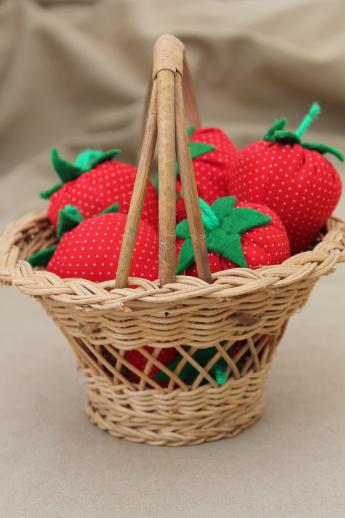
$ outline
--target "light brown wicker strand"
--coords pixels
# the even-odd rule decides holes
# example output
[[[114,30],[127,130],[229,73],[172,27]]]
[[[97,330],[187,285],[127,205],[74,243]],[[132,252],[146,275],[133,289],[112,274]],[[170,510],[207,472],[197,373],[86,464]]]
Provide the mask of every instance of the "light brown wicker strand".
[[[189,122],[196,128],[201,127],[201,120],[197,102],[193,87],[193,84],[189,67],[188,63],[184,54],[183,69],[183,79],[184,77],[183,86],[185,103],[187,108],[187,113]]]
[[[158,135],[157,139],[158,159],[159,203],[159,278],[162,285],[169,283],[175,282],[176,276],[176,184],[175,162],[176,160],[175,143],[175,119],[174,115],[175,95],[174,89],[175,79],[175,73],[169,70],[164,69],[158,72],[157,78],[158,86],[157,103],[158,117],[157,121],[158,125]]]
[[[144,201],[152,165],[156,142],[157,132],[157,97],[156,84],[153,85],[144,134],[133,192],[125,228],[116,276],[116,282],[115,284],[117,288],[123,288],[127,286],[130,267]]]
[[[175,79],[176,105],[176,133],[177,153],[179,168],[179,173],[184,194],[184,200],[195,256],[196,263],[199,277],[209,283],[211,283],[211,274],[206,245],[204,228],[199,205],[197,188],[194,173],[192,159],[188,147],[188,141],[187,130],[185,120],[185,114],[183,96],[182,77],[178,72]]]

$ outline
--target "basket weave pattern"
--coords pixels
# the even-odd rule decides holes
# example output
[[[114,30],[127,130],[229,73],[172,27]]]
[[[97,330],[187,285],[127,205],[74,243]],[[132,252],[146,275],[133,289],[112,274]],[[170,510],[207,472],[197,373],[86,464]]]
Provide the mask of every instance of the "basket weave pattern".
[[[261,414],[263,406],[263,392],[273,353],[277,347],[289,318],[305,304],[315,283],[321,276],[331,273],[338,262],[345,261],[345,223],[336,219],[329,220],[327,232],[313,250],[292,257],[279,266],[261,268],[256,270],[235,269],[213,274],[214,281],[212,285],[193,277],[179,276],[174,284],[160,287],[158,282],[130,279],[138,288],[116,289],[113,281],[101,283],[78,279],[62,279],[50,272],[33,270],[25,260],[30,254],[53,243],[55,238],[52,228],[44,214],[29,214],[8,227],[1,237],[0,252],[0,280],[6,284],[13,284],[26,294],[37,298],[53,318],[71,345],[77,357],[79,368],[86,380],[88,395],[87,414],[92,422],[117,437],[125,437],[132,441],[171,445],[194,444],[234,435],[254,422]],[[165,388],[130,365],[124,358],[125,351],[133,348],[141,350],[148,359],[146,373],[155,363],[171,380]],[[156,360],[160,348],[175,346],[184,357],[173,372]],[[218,387],[209,372],[213,365],[221,356],[226,360],[231,377],[224,386]],[[198,349],[212,345],[217,349],[217,354],[207,366],[201,367],[193,362],[193,355]],[[192,385],[187,385],[177,376],[186,362],[192,363],[199,373]],[[241,339],[241,347],[233,359],[226,353],[228,346]],[[139,383],[132,383],[124,373],[124,369],[134,372],[140,379]],[[148,344],[156,347],[151,354],[142,347]],[[192,346],[188,353],[180,347],[185,344]],[[227,346],[219,346],[219,340],[227,340]]]

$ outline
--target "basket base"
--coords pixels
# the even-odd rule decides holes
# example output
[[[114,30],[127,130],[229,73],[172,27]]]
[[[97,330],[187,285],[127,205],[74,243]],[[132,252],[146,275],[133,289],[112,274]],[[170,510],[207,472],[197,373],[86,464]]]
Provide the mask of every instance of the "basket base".
[[[89,400],[86,406],[86,413],[90,421],[101,429],[118,438],[124,438],[130,441],[155,445],[177,446],[199,444],[237,435],[242,430],[252,425],[262,415],[264,387],[270,364],[258,372],[250,372],[243,378],[236,380],[229,380],[224,386],[216,388],[205,385],[194,390],[186,391],[176,390],[170,393],[160,394],[153,390],[135,391],[121,385],[111,385],[104,377],[86,376]]]

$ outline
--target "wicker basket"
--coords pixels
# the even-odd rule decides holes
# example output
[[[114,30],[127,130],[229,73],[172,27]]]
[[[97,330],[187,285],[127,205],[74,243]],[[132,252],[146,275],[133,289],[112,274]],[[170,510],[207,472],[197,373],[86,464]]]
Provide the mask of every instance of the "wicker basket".
[[[291,316],[305,304],[314,285],[319,278],[332,272],[338,262],[345,262],[345,223],[333,218],[313,250],[293,256],[282,264],[253,270],[240,268],[214,273],[211,280],[192,164],[188,149],[184,103],[191,121],[198,125],[198,115],[182,44],[173,36],[162,36],[155,45],[152,88],[150,92],[137,176],[120,258],[116,281],[97,283],[81,279],[62,279],[51,273],[33,269],[25,259],[33,253],[55,242],[54,232],[45,214],[30,214],[8,227],[0,238],[0,281],[15,285],[23,292],[38,299],[67,338],[77,357],[79,369],[85,378],[88,392],[87,415],[93,423],[117,437],[158,445],[196,444],[234,435],[254,422],[262,413],[264,387],[273,354]],[[152,282],[141,279],[128,279],[129,266],[157,139],[158,147],[160,234],[159,280]],[[178,158],[186,206],[200,278],[184,276],[175,277],[175,152]],[[157,360],[160,349],[174,346],[182,358],[173,372]],[[148,360],[145,372],[138,371],[126,361],[124,355],[128,349],[138,349]],[[231,374],[225,385],[218,386],[210,372],[220,358],[224,359]],[[214,357],[203,367],[193,358],[197,350],[214,346]],[[171,380],[164,386],[146,375],[154,364]],[[178,375],[188,362],[198,373],[191,384],[184,383]],[[141,381],[133,384],[125,374],[126,369],[135,373]],[[240,344],[234,357],[226,353],[235,342]],[[152,353],[143,347],[148,344],[154,347]]]

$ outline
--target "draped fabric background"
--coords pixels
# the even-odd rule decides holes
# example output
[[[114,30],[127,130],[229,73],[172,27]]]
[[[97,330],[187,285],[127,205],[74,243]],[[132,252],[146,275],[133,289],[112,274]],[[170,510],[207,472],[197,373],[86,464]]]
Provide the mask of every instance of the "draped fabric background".
[[[121,147],[124,160],[134,160],[139,139],[144,99],[150,72],[152,45],[160,34],[170,32],[185,41],[204,125],[222,126],[239,146],[261,137],[276,116],[287,116],[293,129],[315,99],[322,105],[323,115],[310,131],[309,138],[345,149],[345,0],[181,0],[66,1],[0,0],[0,226],[30,209],[44,206],[36,192],[52,185],[55,179],[49,165],[49,149],[56,145],[69,158],[85,147]],[[82,388],[76,385],[73,362],[62,338],[36,305],[11,290],[0,290],[1,363],[0,490],[0,516],[13,517],[176,517],[256,516],[305,517],[343,516],[343,481],[345,470],[344,430],[344,299],[345,269],[340,267],[338,273],[320,283],[308,308],[293,321],[277,358],[268,392],[267,411],[260,423],[234,440],[182,450],[163,450],[120,442],[102,434],[87,424],[81,410]],[[345,216],[344,198],[337,213]]]

